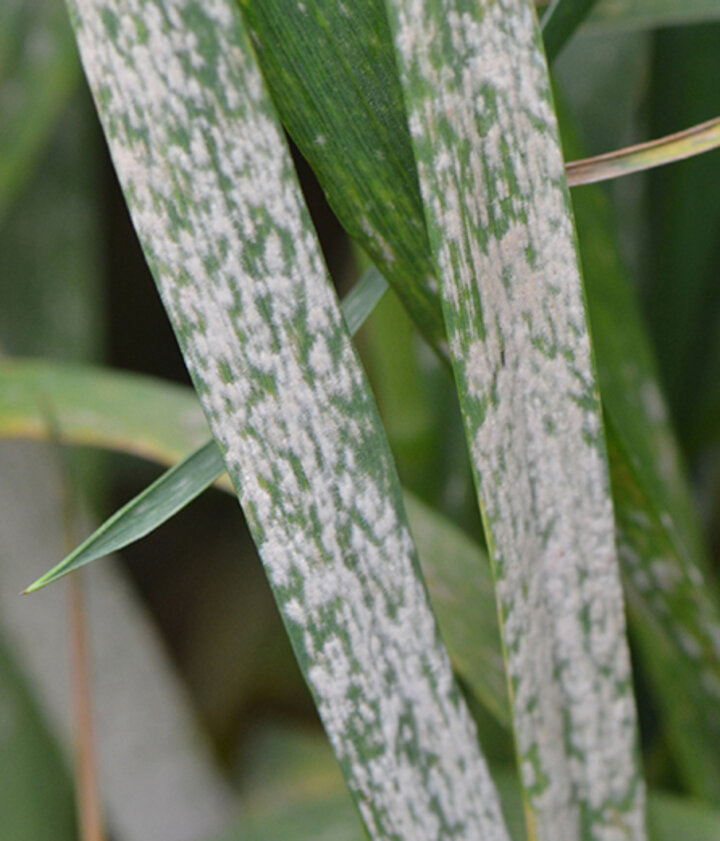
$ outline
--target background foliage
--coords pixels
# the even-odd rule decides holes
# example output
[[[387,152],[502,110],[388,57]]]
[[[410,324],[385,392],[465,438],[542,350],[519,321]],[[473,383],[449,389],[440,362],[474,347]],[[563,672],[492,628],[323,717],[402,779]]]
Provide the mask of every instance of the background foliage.
[[[0,618],[3,689],[0,695],[0,821],[16,839],[75,838],[70,762],[64,600],[61,591],[18,600],[17,593],[64,554],[65,473],[92,519],[104,518],[159,474],[141,455],[167,465],[204,441],[207,432],[189,393],[165,384],[73,379],[73,370],[15,368],[15,356],[100,363],[188,385],[188,379],[130,224],[79,68],[63,4],[12,0],[0,8],[0,345],[0,432],[6,437],[47,437],[49,415],[72,441],[136,454],[106,456],[74,449],[68,467],[53,448],[5,443],[0,447],[2,540]],[[625,521],[626,560],[644,543],[648,557],[691,558],[708,582],[682,591],[656,612],[639,576],[626,578],[644,766],[649,786],[651,838],[710,838],[720,833],[720,756],[712,739],[720,713],[712,682],[719,668],[712,644],[683,634],[713,621],[717,594],[720,415],[717,276],[720,212],[716,153],[601,188],[577,188],[575,204],[613,464],[613,498],[656,514],[654,522]],[[126,550],[113,572],[90,569],[87,584],[95,653],[101,781],[113,838],[363,838],[287,640],[251,540],[234,503],[213,490],[164,528]],[[708,3],[625,2],[599,4],[557,59],[555,76],[568,160],[676,130],[717,114],[718,4]],[[409,504],[420,549],[449,526],[422,531],[438,511],[452,522],[453,557],[478,556],[482,539],[455,392],[444,365],[415,331],[399,301],[389,292],[357,339],[403,483],[418,500]],[[463,639],[462,607],[442,595],[448,579],[424,568],[439,617],[501,792],[511,832],[523,835],[494,624],[480,630],[487,647]],[[303,187],[335,285],[344,294],[367,265],[339,225],[349,193],[337,192],[305,143],[302,126],[291,131]],[[643,426],[623,437],[636,418],[654,410],[664,428],[663,397],[647,394],[644,408],[626,397],[641,392],[623,364],[629,359],[645,372],[656,368],[679,445],[678,462],[691,479],[692,501],[663,480],[657,450],[644,453]],[[275,4],[242,4],[260,43]],[[282,93],[284,80],[271,52],[262,69]],[[404,264],[420,274],[427,245],[420,244]],[[418,320],[432,341],[440,329],[421,306]],[[295,98],[275,101],[288,127]],[[23,408],[24,387],[46,395]],[[467,590],[460,563],[452,593]],[[474,599],[489,601],[489,578]],[[266,45],[286,34],[265,31]],[[322,115],[311,114],[308,138]],[[402,218],[413,218],[412,195]]]

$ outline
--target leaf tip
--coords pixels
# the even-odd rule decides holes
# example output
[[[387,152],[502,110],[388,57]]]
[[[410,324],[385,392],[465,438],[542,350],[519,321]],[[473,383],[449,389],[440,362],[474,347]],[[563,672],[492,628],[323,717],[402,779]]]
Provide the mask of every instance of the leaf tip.
[[[56,578],[50,573],[46,573],[32,583],[19,594],[22,595],[29,595],[43,588],[52,582]]]

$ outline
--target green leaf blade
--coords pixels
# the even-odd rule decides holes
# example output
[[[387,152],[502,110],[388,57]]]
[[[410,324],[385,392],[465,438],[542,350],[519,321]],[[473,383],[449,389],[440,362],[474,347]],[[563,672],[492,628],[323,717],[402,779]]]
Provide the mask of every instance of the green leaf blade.
[[[30,594],[95,560],[121,550],[150,533],[187,505],[215,482],[225,469],[223,460],[214,441],[210,441],[174,467],[127,504],[121,508],[59,564],[28,587],[23,593]]]
[[[123,1],[120,7],[82,0],[72,4],[81,54],[135,224],[215,437],[219,443],[318,710],[371,835],[376,838],[430,839],[448,830],[458,838],[507,838],[495,793],[430,610],[405,519],[399,485],[373,403],[324,268],[286,148],[233,3],[220,0],[202,4]],[[182,60],[198,46],[203,45],[198,64]]]
[[[219,479],[225,471],[225,465],[214,441],[210,441],[185,458],[120,509],[102,525],[69,555],[25,590],[25,595],[35,592],[94,560],[125,548],[153,531],[166,522]],[[387,284],[377,270],[372,267],[354,287],[343,302],[342,311],[349,331],[355,334],[386,290]]]
[[[509,723],[506,681],[497,628],[495,603],[488,559],[484,552],[445,518],[406,491],[404,501],[434,607],[456,671],[499,722]],[[148,378],[127,377],[107,372],[101,374],[89,366],[73,366],[74,386],[70,398],[77,414],[94,419],[95,429],[72,427],[59,431],[65,444],[76,445],[88,444],[130,452],[142,451],[159,464],[167,463],[166,452],[172,452],[184,435],[188,415],[197,414],[197,426],[201,426],[200,408],[191,389],[180,389],[174,394],[173,411],[166,414],[164,433],[156,431],[151,443],[146,432],[135,442],[144,412],[142,398],[148,393],[160,391],[162,383]],[[160,478],[109,519],[72,554],[26,589],[28,593],[47,585],[91,560],[79,553],[88,549],[99,558],[97,539],[112,540],[112,551],[120,551],[151,531],[156,530],[215,481],[222,491],[234,493],[217,446],[212,442],[197,449],[165,472]],[[56,383],[70,378],[67,364],[43,363],[42,377],[35,363],[28,372],[25,365],[17,361],[0,365],[0,393],[18,386],[19,374],[32,373],[27,388],[35,394],[38,381]],[[115,406],[98,407],[94,402],[98,391],[113,391],[127,412],[138,416],[121,429]],[[362,283],[344,301],[343,310],[361,294]],[[63,415],[67,409],[59,391],[52,398]],[[3,433],[2,409],[0,405],[0,437]],[[34,411],[42,421],[42,413],[37,407]],[[141,503],[146,509],[139,517]],[[158,504],[148,505],[154,498]]]
[[[598,0],[554,0],[544,13],[541,21],[544,44],[548,62],[552,63],[559,53],[567,40],[573,33]]]
[[[185,387],[155,378],[72,363],[49,362],[36,359],[0,359],[0,437],[48,440],[50,436],[46,407],[51,406],[60,443],[100,447],[144,457],[165,465],[172,465],[208,439],[209,430],[196,397]]]
[[[382,0],[365,0],[348,8],[334,0],[310,0],[301,4],[291,0],[242,0],[241,5],[250,30],[261,67],[284,125],[317,176],[336,215],[351,236],[361,244],[397,292],[423,334],[435,348],[446,354],[444,328],[417,182],[390,37]]]
[[[611,252],[588,241],[584,262],[588,268],[588,303],[604,407],[608,420],[612,479],[623,580],[634,617],[650,615],[652,628],[664,629],[665,640],[644,647],[652,660],[654,651],[674,651],[675,662],[684,662],[696,712],[691,720],[708,724],[696,727],[684,722],[686,715],[672,713],[674,740],[684,746],[681,752],[691,758],[703,743],[713,744],[717,738],[706,711],[718,705],[700,685],[702,675],[711,675],[719,659],[708,642],[718,625],[711,597],[701,588],[688,586],[702,557],[688,495],[679,470],[666,455],[674,453],[675,444],[666,424],[661,430],[646,406],[661,406],[655,375],[647,365],[647,342],[637,341],[643,329],[636,307],[629,306],[629,296],[616,281],[618,267],[604,255]],[[334,118],[323,125],[323,134],[331,148],[343,148],[346,122],[362,124],[365,140],[355,145],[348,166],[373,175],[360,181],[365,189],[358,207],[336,206],[348,230],[363,229],[362,219],[381,219],[387,194],[419,189],[415,180],[402,180],[385,162],[395,154],[395,149],[411,147],[399,85],[394,78],[385,86],[382,111],[393,131],[374,121],[371,107],[357,93],[364,85],[367,71],[361,63],[355,79],[339,73],[328,83],[326,68],[335,65],[336,45],[328,35],[326,2],[315,0],[303,4],[304,12],[289,0],[273,0],[269,5],[246,2],[245,7],[252,20],[263,68],[286,125],[327,190],[341,188],[345,174],[342,166],[333,174],[334,162],[313,146],[315,123],[300,112],[296,104],[312,91],[310,107]],[[351,55],[361,54],[373,31],[368,21],[378,13],[376,2],[346,7],[341,15],[334,13],[332,33]],[[415,232],[424,226],[424,219],[398,213],[392,230],[383,229],[383,237],[400,264],[405,258],[403,243],[415,242]],[[636,580],[656,580],[650,569],[652,558],[662,558],[680,585],[674,589],[675,610],[657,596],[658,586],[638,594]],[[394,284],[419,287],[402,296],[411,316],[418,322],[418,314],[407,301],[430,291],[416,271],[395,264]],[[313,44],[312,52],[288,48],[273,19],[285,16],[293,23],[286,35]],[[696,770],[691,759],[685,763],[692,773],[694,791],[706,791],[720,775]],[[699,644],[700,655],[692,660],[679,643],[689,636]],[[549,23],[561,12],[578,13],[583,3],[557,3]],[[576,194],[577,206],[595,201],[586,188]],[[404,207],[417,210],[422,202],[419,196],[406,198]],[[608,11],[608,4],[599,3],[589,19]],[[633,8],[633,2],[619,2],[614,11]],[[618,314],[626,320],[626,329],[617,333]],[[566,156],[571,160],[584,154],[576,148]],[[677,14],[693,4],[674,5]],[[434,308],[440,310],[439,296],[433,292]],[[668,468],[662,478],[657,472],[658,464]],[[429,248],[427,236],[415,246]],[[655,9],[669,8],[660,1]],[[649,523],[643,531],[637,523]]]
[[[538,50],[531,4],[484,3],[473,11],[455,2],[422,5],[397,0],[389,3],[432,244],[441,275],[445,317],[491,554],[494,559],[513,699],[516,739],[531,816],[530,836],[549,840],[601,837],[644,838],[644,789],[637,762],[636,723],[599,402],[594,380],[571,213],[544,62]]]
[[[612,223],[609,203],[601,188],[589,187],[575,192],[573,200],[585,272],[586,290],[607,428],[620,560],[632,629],[637,640],[683,777],[692,792],[711,799],[719,797],[720,761],[713,747],[720,738],[720,611],[713,587],[704,582],[709,566],[701,530],[679,449],[671,429],[649,338],[644,328],[637,299],[623,266]],[[562,107],[565,150],[572,157],[584,153]],[[677,681],[667,679],[670,672],[679,676]]]

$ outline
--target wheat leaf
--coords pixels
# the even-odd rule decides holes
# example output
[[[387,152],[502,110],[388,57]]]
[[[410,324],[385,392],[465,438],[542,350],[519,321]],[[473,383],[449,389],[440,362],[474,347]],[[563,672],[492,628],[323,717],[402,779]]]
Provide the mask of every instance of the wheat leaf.
[[[71,5],[82,59],[138,234],[212,429],[220,447],[318,709],[367,827],[374,838],[507,838],[498,801],[477,745],[473,724],[458,691],[427,600],[405,518],[399,485],[371,396],[341,316],[294,175],[291,161],[236,9],[231,1],[79,0]]]
[[[83,551],[93,550],[89,556],[74,556],[73,568],[103,554],[95,551],[95,538],[116,540],[115,551],[121,550],[164,523],[213,483],[225,492],[234,493],[216,444],[204,445],[182,458],[194,445],[204,424],[194,392],[147,377],[131,376],[85,366],[23,360],[0,362],[0,394],[11,395],[9,403],[0,405],[0,437],[48,437],[47,423],[44,427],[40,407],[50,403],[62,420],[57,433],[63,444],[90,445],[128,453],[138,453],[158,463],[174,465],[125,506],[85,542]],[[508,701],[488,560],[485,553],[442,515],[405,491],[405,505],[440,628],[451,654],[455,670],[498,721],[508,724]],[[164,399],[163,425],[142,428],[151,395],[161,393]],[[70,571],[63,562],[28,588],[28,593]],[[347,312],[353,292],[342,303]]]
[[[573,161],[567,165],[568,182],[572,187],[611,179],[680,161],[716,149],[720,146],[720,119],[716,118],[676,133],[657,139],[590,158]]]
[[[381,269],[428,340],[441,351],[445,348],[444,329],[415,170],[390,35],[382,0],[364,0],[349,7],[334,0],[308,0],[307,4],[289,0],[240,0],[263,73],[285,127],[313,169],[341,223]]]
[[[225,471],[225,465],[214,441],[210,441],[190,454],[116,512],[64,559],[26,589],[25,594],[34,592],[97,559],[125,548],[153,531],[181,510],[215,482]],[[343,301],[342,310],[349,331],[352,335],[359,329],[387,288],[385,281],[376,269],[371,268]]]
[[[539,839],[644,838],[644,789],[636,757],[636,723],[600,408],[593,370],[569,198],[544,59],[531,3],[477,3],[388,1],[432,246],[440,273],[445,318],[488,541],[495,568],[523,782],[529,805],[530,835]]]
[[[299,729],[275,724],[268,727],[259,737],[253,754],[259,767],[246,802],[248,815],[229,831],[221,836],[222,841],[276,841],[280,838],[292,838],[296,841],[316,840],[329,824],[334,841],[359,841],[361,829],[349,799],[339,784],[330,752],[321,739]],[[654,841],[715,841],[720,835],[720,813],[699,801],[651,790],[648,794],[648,820]],[[525,837],[521,821],[522,800],[514,775],[510,772],[499,772],[498,780],[514,841],[524,841]],[[277,806],[281,792],[290,803]]]
[[[677,444],[673,436],[649,339],[645,333],[635,293],[623,265],[614,233],[609,202],[600,187],[588,187],[575,193],[573,202],[580,240],[592,333],[599,365],[599,380],[604,403],[612,468],[611,476],[618,535],[618,548],[631,621],[660,706],[665,716],[668,733],[692,791],[716,798],[720,792],[720,760],[712,747],[720,738],[720,612],[713,590],[703,579],[709,565],[699,523]],[[559,99],[565,149],[575,155],[583,153]],[[681,691],[667,677],[670,668],[678,675]],[[694,714],[687,714],[689,700]]]
[[[215,442],[211,440],[163,475],[109,518],[71,553],[58,564],[26,588],[24,594],[33,593],[89,563],[123,549],[152,532],[212,485],[225,471],[224,462]]]

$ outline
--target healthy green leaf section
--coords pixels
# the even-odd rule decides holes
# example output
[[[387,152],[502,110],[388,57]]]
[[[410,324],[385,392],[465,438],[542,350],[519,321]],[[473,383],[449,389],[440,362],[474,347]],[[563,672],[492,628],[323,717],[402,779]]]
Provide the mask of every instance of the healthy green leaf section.
[[[499,722],[509,724],[508,700],[490,569],[486,554],[447,519],[405,491],[405,505],[436,615],[455,670]],[[67,400],[79,414],[94,417],[95,429],[71,425],[57,430],[64,444],[101,446],[128,452],[144,451],[147,456],[164,465],[174,458],[167,455],[185,438],[184,453],[190,448],[193,436],[187,436],[183,419],[195,415],[198,428],[204,423],[194,394],[188,389],[179,389],[172,411],[166,414],[164,430],[155,430],[156,438],[150,443],[146,434],[139,441],[133,442],[144,413],[142,399],[148,391],[137,388],[139,379],[76,365],[71,369],[75,387],[64,396],[56,389],[52,404],[60,416],[66,417]],[[109,519],[68,558],[28,588],[29,593],[112,551],[119,551],[162,525],[212,484],[232,493],[222,457],[214,441],[192,452]],[[50,382],[71,378],[68,366],[52,363],[28,364],[16,360],[0,368],[0,394],[11,384],[17,392],[24,375],[30,395],[38,396],[37,381]],[[22,418],[14,416],[14,435],[22,435],[23,423],[29,434],[48,438],[51,431],[40,426],[43,420],[40,399]],[[112,390],[126,410],[119,418],[113,406],[97,409],[94,396],[103,381],[106,390]],[[163,383],[147,379],[147,390],[157,390]],[[0,405],[0,437],[6,436]],[[39,364],[43,367],[43,378],[37,377]]]
[[[4,0],[0,7],[0,220],[32,173],[39,154],[49,139],[55,123],[80,80],[79,66],[72,33],[62,4],[51,0],[36,0],[30,4],[23,0]]]
[[[23,591],[28,594],[36,591],[98,558],[106,556],[122,549],[150,533],[188,504],[216,481],[225,471],[224,462],[215,442],[211,440],[166,473],[102,524],[88,539],[84,541],[58,565]]]
[[[512,695],[516,742],[528,807],[530,837],[551,841],[581,839],[644,838],[644,788],[637,760],[636,721],[602,423],[590,349],[572,217],[547,72],[531,2],[476,3],[388,1],[431,242],[440,277],[446,325],[486,531],[494,568]]]
[[[597,2],[597,0],[553,0],[543,14],[541,21],[544,45],[548,62],[553,62],[568,39]]]
[[[341,310],[349,333],[354,336],[375,308],[387,289],[387,282],[376,268],[370,267],[342,301]]]
[[[474,727],[458,689],[427,598],[405,516],[399,484],[370,393],[345,326],[304,207],[293,167],[237,10],[231,0],[89,2],[71,3],[81,55],[133,220],[216,440],[219,444],[320,715],[371,836],[378,839],[432,839],[443,833],[459,839],[507,837],[494,788],[478,748]]]

